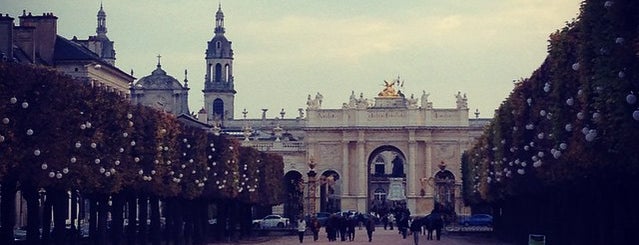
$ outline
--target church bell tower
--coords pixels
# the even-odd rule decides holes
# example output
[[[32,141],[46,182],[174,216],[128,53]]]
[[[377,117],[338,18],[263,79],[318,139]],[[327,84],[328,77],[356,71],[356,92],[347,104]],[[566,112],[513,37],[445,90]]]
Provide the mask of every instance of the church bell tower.
[[[211,122],[217,120],[221,121],[233,119],[234,107],[234,97],[236,92],[234,89],[233,66],[233,51],[231,47],[231,42],[225,37],[224,16],[220,4],[215,16],[215,23],[214,36],[208,43],[205,60],[206,60],[206,67],[205,84],[203,92],[204,96],[205,110],[207,114],[207,122]]]

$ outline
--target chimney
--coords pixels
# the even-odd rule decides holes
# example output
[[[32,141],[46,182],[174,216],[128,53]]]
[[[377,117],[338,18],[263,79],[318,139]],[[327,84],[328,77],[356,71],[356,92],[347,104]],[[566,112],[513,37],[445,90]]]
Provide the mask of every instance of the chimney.
[[[53,65],[53,57],[55,42],[57,35],[57,17],[52,14],[54,13],[43,13],[42,16],[32,16],[30,12],[27,16],[23,11],[23,15],[19,17],[20,21],[20,26],[25,27],[34,27],[33,35],[35,42],[35,53],[46,65]]]
[[[14,31],[13,41],[28,57],[31,63],[35,63],[35,56],[36,58],[35,49],[35,45],[34,34],[35,28],[31,27],[15,26]]]
[[[13,23],[14,18],[10,17],[7,13],[4,17],[0,13],[0,59],[11,60],[13,59],[13,37],[14,21]]]

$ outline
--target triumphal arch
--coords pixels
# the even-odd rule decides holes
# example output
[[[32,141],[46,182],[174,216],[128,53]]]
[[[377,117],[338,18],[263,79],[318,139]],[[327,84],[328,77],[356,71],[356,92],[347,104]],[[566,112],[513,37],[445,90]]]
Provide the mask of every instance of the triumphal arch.
[[[461,155],[482,132],[486,122],[475,122],[470,118],[466,95],[456,94],[456,108],[433,108],[432,102],[428,101],[429,94],[424,91],[420,97],[403,95],[398,88],[399,79],[393,81],[385,81],[385,87],[372,100],[365,98],[363,94],[357,95],[353,92],[348,101],[339,109],[325,109],[321,107],[322,97],[319,93],[313,98],[309,95],[307,105],[305,125],[303,128],[306,162],[312,161],[317,176],[318,188],[314,194],[317,201],[312,202],[316,210],[330,212],[342,210],[370,211],[384,205],[391,205],[398,202],[406,204],[413,214],[425,214],[431,211],[436,202],[444,203],[459,211],[461,204],[461,196],[459,192],[461,184],[460,163]]]

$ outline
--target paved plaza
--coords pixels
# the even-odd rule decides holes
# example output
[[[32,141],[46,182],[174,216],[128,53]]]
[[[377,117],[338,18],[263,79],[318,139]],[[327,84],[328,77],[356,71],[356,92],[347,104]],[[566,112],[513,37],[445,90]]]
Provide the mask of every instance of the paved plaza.
[[[320,233],[320,237],[318,241],[313,241],[312,235],[306,234],[303,244],[324,245],[351,244],[373,244],[396,245],[413,245],[413,236],[408,236],[404,240],[397,230],[385,230],[378,226],[373,235],[373,241],[369,243],[364,229],[360,230],[356,230],[355,240],[353,242],[347,241],[343,242],[339,240],[335,242],[329,242],[323,229]],[[475,244],[506,245],[510,245],[510,243],[505,243],[488,237],[487,233],[444,233],[439,241],[435,240],[426,240],[426,236],[420,236],[419,244],[459,245]],[[287,245],[300,244],[297,235],[289,235],[287,236],[282,236],[260,237],[253,240],[241,241],[237,243],[211,243],[216,245],[237,244],[278,244]]]

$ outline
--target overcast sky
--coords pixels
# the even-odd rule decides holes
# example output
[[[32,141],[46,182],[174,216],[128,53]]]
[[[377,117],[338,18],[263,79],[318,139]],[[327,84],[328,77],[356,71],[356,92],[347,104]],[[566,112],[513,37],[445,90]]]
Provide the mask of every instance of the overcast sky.
[[[247,108],[249,118],[260,118],[262,108],[269,109],[267,116],[274,119],[284,107],[286,118],[297,117],[297,108],[306,108],[306,95],[320,92],[324,97],[323,108],[341,108],[342,103],[347,102],[352,90],[372,100],[382,89],[383,81],[393,79],[399,75],[404,82],[403,94],[420,97],[423,90],[428,92],[435,108],[455,108],[455,94],[459,91],[467,94],[470,113],[479,108],[482,117],[492,117],[494,111],[513,89],[513,80],[529,77],[546,56],[548,35],[578,16],[580,0],[422,0],[400,1],[374,0],[268,0],[226,0],[221,2],[225,18],[226,37],[233,42],[235,87],[237,91],[235,102],[235,118],[242,118],[242,109]],[[132,68],[137,78],[149,75],[156,67],[158,53],[162,56],[162,68],[179,81],[184,81],[184,70],[188,69],[190,111],[198,111],[203,105],[203,87],[207,41],[212,39],[219,0],[103,0],[107,19],[108,37],[115,42],[116,66],[128,73]],[[95,34],[100,0],[0,0],[0,12],[16,18],[25,10],[39,15],[45,12],[53,12],[58,18],[58,34],[69,39],[75,36],[82,39]]]

